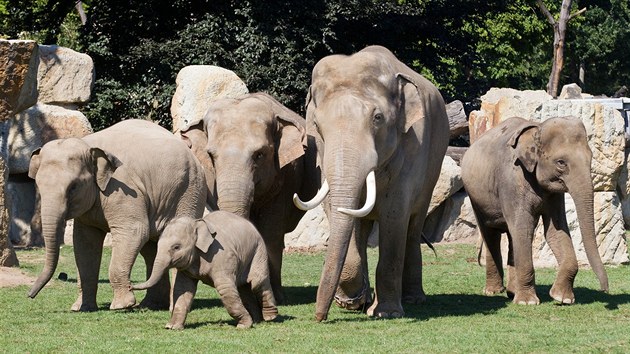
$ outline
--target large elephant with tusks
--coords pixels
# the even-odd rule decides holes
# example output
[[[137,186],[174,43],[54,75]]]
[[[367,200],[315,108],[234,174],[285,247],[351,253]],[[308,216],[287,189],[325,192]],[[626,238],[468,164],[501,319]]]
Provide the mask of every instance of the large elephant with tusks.
[[[379,223],[379,259],[376,272],[375,296],[367,312],[370,316],[389,318],[404,316],[402,302],[418,303],[425,300],[422,282],[420,239],[433,189],[437,181],[449,138],[448,120],[442,96],[433,84],[401,62],[386,47],[370,46],[352,55],[331,55],[320,60],[313,69],[312,80],[307,99],[307,133],[313,136],[316,143],[323,182],[320,190],[314,199],[303,203],[297,195],[294,200],[298,208],[309,209],[325,200],[325,208],[330,226],[329,242],[317,295],[316,321],[326,320],[333,296],[341,307],[358,309],[370,302],[366,252],[368,235],[375,220]]]

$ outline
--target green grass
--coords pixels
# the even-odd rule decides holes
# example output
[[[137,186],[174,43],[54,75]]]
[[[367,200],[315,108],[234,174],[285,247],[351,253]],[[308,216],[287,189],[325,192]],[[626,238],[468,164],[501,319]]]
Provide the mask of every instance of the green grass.
[[[108,311],[112,293],[107,280],[107,264],[110,254],[108,249],[105,253],[98,296],[100,311],[91,313],[73,313],[68,311],[76,296],[76,274],[71,247],[63,247],[57,273],[66,272],[70,278],[66,281],[54,280],[34,299],[26,298],[28,287],[0,288],[0,351],[5,352],[199,352],[307,352],[484,353],[532,352],[536,353],[581,352],[627,352],[630,347],[630,266],[608,267],[611,291],[609,295],[597,291],[598,283],[591,270],[581,269],[575,283],[577,303],[571,306],[559,306],[553,303],[547,294],[555,276],[552,269],[537,270],[538,293],[542,303],[538,306],[515,306],[504,296],[487,297],[480,294],[484,283],[484,269],[476,264],[476,250],[470,245],[438,245],[438,258],[424,247],[424,286],[429,300],[423,305],[405,305],[406,318],[392,320],[373,320],[363,314],[332,307],[327,322],[319,323],[314,322],[314,302],[324,254],[286,254],[283,273],[288,303],[279,307],[281,316],[278,322],[257,324],[252,330],[237,330],[232,319],[222,307],[214,289],[201,284],[184,331],[169,331],[162,328],[169,318],[168,312],[143,310],[121,311]],[[42,268],[43,250],[24,250],[17,252],[24,270],[35,275]],[[131,279],[136,282],[143,280],[144,262],[138,261]],[[370,250],[371,274],[373,278],[378,251]]]

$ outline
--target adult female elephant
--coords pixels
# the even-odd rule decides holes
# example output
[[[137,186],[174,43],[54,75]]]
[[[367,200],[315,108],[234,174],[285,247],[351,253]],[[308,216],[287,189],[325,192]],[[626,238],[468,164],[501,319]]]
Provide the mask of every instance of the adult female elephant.
[[[35,297],[52,276],[57,264],[66,221],[74,218],[73,245],[78,272],[79,295],[71,310],[76,311],[97,310],[96,295],[104,237],[108,231],[112,233],[112,255],[109,271],[109,278],[114,294],[110,309],[121,309],[131,307],[136,303],[134,294],[130,290],[130,272],[139,251],[145,259],[148,277],[152,268],[157,248],[156,241],[170,220],[182,216],[200,218],[203,213],[207,191],[202,167],[182,141],[154,123],[141,120],[126,120],[106,129],[79,139],[73,138],[50,141],[33,154],[28,175],[35,179],[41,198],[42,229],[46,245],[46,262],[43,270],[29,292],[31,298]],[[170,287],[167,276],[158,285],[148,291],[141,305],[156,308],[168,308]]]
[[[508,294],[516,304],[538,304],[539,300],[535,291],[532,246],[534,231],[541,216],[544,224],[545,237],[559,264],[558,275],[550,291],[552,298],[561,303],[574,303],[573,282],[578,270],[578,265],[569,232],[565,212],[564,193],[569,192],[574,199],[585,250],[587,257],[599,280],[602,291],[608,291],[608,278],[597,249],[593,209],[593,186],[591,176],[591,165],[592,153],[587,142],[587,134],[583,123],[575,117],[562,117],[547,120],[541,123],[514,117],[506,120],[481,136],[467,151],[461,162],[464,186],[470,197],[480,230],[488,250],[486,257],[486,294],[493,294],[505,291],[500,243],[501,234],[506,231],[509,240],[508,263]]]
[[[376,288],[374,301],[368,310],[368,315],[379,317],[399,317],[405,315],[400,301],[423,302],[425,297],[422,287],[420,237],[433,189],[437,180],[448,143],[448,122],[443,99],[434,85],[402,63],[386,47],[370,46],[350,56],[334,55],[321,59],[313,69],[312,82],[307,99],[307,132],[315,138],[324,180],[320,193],[312,200],[304,204],[296,198],[296,206],[307,209],[315,206],[328,194],[326,209],[330,226],[330,233],[326,257],[317,294],[316,317],[318,321],[325,320],[338,284],[337,300],[342,306],[356,308],[358,303],[369,301],[366,251],[368,234],[373,220],[379,221],[379,259],[376,272]],[[367,203],[356,211],[361,201]]]
[[[276,300],[280,302],[284,299],[281,283],[282,254],[284,247],[284,234],[294,229],[304,212],[294,207],[291,201],[293,193],[300,192],[312,196],[316,193],[317,178],[313,172],[315,165],[315,153],[306,152],[306,132],[304,119],[265,93],[253,93],[234,98],[219,99],[211,103],[203,120],[190,121],[181,133],[184,138],[189,138],[194,150],[197,139],[190,139],[198,134],[200,128],[208,134],[205,149],[211,158],[205,164],[208,181],[215,181],[215,185],[210,187],[210,193],[214,195],[219,209],[250,219],[262,235],[268,254],[271,282]],[[202,156],[200,160],[208,160]]]

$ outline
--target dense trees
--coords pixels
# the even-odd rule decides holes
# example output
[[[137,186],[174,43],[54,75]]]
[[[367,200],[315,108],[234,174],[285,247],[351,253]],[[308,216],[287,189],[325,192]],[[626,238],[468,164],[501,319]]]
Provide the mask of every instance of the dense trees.
[[[97,80],[94,99],[83,110],[97,129],[122,119],[136,117],[148,117],[168,127],[170,123],[170,100],[174,91],[176,73],[184,66],[194,64],[219,65],[232,70],[243,79],[252,91],[268,91],[294,110],[301,112],[313,64],[323,56],[333,53],[350,53],[370,44],[382,44],[393,50],[401,59],[436,83],[446,98],[472,102],[492,86],[508,86],[520,89],[545,89],[552,63],[553,33],[534,0],[448,0],[349,0],[274,0],[264,1],[190,0],[84,1],[89,21],[81,27],[72,1],[37,0],[33,2],[14,0],[0,0],[0,33],[10,37],[29,36],[45,42],[59,42],[89,53],[96,62]],[[584,90],[591,93],[612,95],[621,85],[630,85],[630,8],[627,0],[573,0],[573,10],[587,8],[582,15],[570,21],[566,35],[565,64],[559,84],[578,82],[581,70],[585,75]],[[543,0],[552,15],[560,12],[561,0]],[[79,38],[72,38],[72,28],[80,27]]]

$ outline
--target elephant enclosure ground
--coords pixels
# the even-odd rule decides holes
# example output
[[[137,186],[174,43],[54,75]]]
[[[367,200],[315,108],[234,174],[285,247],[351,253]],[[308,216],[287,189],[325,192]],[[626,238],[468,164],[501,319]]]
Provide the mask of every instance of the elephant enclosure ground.
[[[371,320],[363,314],[332,307],[327,321],[319,324],[314,321],[315,297],[324,256],[322,252],[287,252],[283,269],[283,279],[288,302],[279,306],[280,318],[275,322],[258,324],[251,330],[236,330],[234,321],[223,307],[214,289],[200,284],[184,331],[168,331],[163,328],[169,318],[168,311],[133,310],[129,311],[108,311],[112,295],[106,272],[111,255],[109,247],[104,250],[97,300],[99,311],[90,313],[73,313],[69,310],[77,295],[76,273],[72,247],[63,246],[60,262],[52,280],[34,300],[25,296],[31,284],[0,288],[0,342],[7,352],[254,352],[262,353],[281,352],[354,352],[447,353],[534,352],[543,353],[566,352],[626,352],[630,345],[630,266],[609,267],[610,294],[598,292],[598,281],[589,269],[581,269],[575,281],[577,304],[570,306],[557,306],[547,294],[556,275],[553,269],[538,269],[536,275],[541,306],[515,306],[503,295],[488,297],[481,294],[485,279],[484,268],[477,265],[475,246],[463,244],[436,244],[437,258],[424,244],[424,287],[429,300],[421,305],[405,305],[406,318],[392,320]],[[17,250],[23,273],[32,278],[42,269],[44,253],[42,249]],[[144,281],[144,265],[139,258],[132,273],[132,282]],[[378,250],[369,249],[369,261],[372,286]],[[68,273],[65,281],[57,279],[60,272]],[[140,300],[145,294],[137,291]]]

